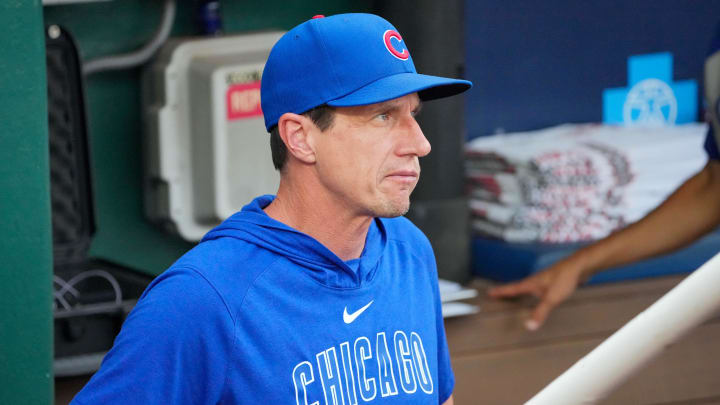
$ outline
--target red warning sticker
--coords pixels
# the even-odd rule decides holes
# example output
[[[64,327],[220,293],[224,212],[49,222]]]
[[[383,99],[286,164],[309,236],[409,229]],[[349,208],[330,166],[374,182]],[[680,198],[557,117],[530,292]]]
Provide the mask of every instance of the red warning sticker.
[[[228,120],[244,119],[258,116],[262,116],[260,97],[261,81],[257,81],[248,83],[236,84],[229,86],[226,94],[227,112],[227,116]]]

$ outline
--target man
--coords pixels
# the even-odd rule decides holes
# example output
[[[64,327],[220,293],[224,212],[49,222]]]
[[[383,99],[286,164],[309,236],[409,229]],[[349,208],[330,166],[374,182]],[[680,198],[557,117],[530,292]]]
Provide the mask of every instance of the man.
[[[526,323],[527,330],[535,331],[543,324],[552,310],[574,292],[578,285],[595,273],[608,268],[622,265],[675,250],[687,245],[720,225],[720,156],[718,152],[717,139],[720,133],[720,27],[719,25],[705,67],[705,95],[707,103],[707,113],[710,123],[705,145],[709,160],[703,169],[684,183],[658,207],[638,222],[578,251],[547,269],[518,282],[489,290],[490,297],[500,298],[529,294],[540,298],[539,303]]]
[[[453,378],[442,321],[434,256],[426,237],[402,216],[409,208],[409,197],[420,175],[418,159],[430,152],[430,146],[414,118],[422,101],[457,94],[470,88],[470,82],[417,74],[405,43],[394,27],[380,17],[366,14],[346,14],[325,18],[318,16],[286,33],[272,49],[263,73],[261,95],[266,127],[271,134],[272,161],[282,174],[277,196],[259,197],[206,235],[201,243],[177,261],[149,286],[128,318],[99,371],[73,401],[78,404],[102,403],[345,404],[381,403],[414,404],[452,404]]]

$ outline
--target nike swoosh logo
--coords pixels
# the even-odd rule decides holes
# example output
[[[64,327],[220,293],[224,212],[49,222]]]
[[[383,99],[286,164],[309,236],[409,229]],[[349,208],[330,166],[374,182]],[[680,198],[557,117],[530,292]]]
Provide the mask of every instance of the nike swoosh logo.
[[[375,300],[371,300],[369,303],[364,306],[353,313],[348,315],[347,308],[346,306],[343,313],[343,319],[346,324],[349,324],[355,321],[357,317],[363,313],[374,301]]]

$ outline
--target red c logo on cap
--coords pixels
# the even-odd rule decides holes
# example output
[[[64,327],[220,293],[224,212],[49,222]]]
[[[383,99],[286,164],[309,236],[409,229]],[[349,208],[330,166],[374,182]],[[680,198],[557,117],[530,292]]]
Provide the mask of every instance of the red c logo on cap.
[[[383,38],[386,49],[395,57],[401,60],[407,60],[409,57],[409,53],[407,49],[403,47],[402,51],[398,51],[393,45],[391,40],[394,38],[399,42],[402,42],[402,38],[400,34],[396,31],[392,30],[386,30],[384,33]]]

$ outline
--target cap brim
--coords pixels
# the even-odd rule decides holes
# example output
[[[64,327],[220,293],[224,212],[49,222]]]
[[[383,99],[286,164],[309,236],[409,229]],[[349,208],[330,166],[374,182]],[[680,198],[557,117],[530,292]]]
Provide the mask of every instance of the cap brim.
[[[472,87],[472,83],[468,81],[413,73],[399,73],[373,82],[345,96],[327,102],[329,106],[341,107],[358,106],[378,103],[394,99],[409,94],[417,92],[423,101],[447,97],[462,93]]]

